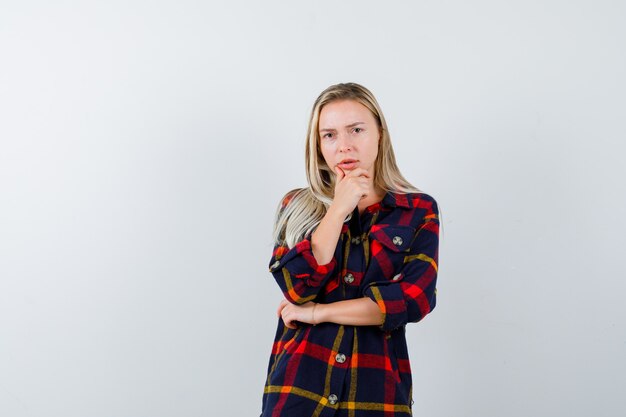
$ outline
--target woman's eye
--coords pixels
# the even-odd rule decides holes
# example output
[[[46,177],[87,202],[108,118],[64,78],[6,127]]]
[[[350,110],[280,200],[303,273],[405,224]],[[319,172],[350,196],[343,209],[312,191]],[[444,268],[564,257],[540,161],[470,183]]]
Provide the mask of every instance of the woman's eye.
[[[357,127],[352,130],[356,133],[358,133],[362,132],[363,129],[361,128]]]
[[[332,138],[332,133],[326,133],[321,137],[329,139]]]

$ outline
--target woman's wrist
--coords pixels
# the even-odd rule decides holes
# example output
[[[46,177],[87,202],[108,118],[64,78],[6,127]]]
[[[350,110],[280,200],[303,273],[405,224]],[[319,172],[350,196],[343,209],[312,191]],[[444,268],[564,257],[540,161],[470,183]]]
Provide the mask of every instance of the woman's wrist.
[[[340,222],[342,225],[346,218],[349,213],[345,213],[341,212],[337,206],[333,204],[331,204],[327,210],[326,217],[328,217],[334,221],[335,223]]]
[[[324,304],[317,303],[314,307],[314,323],[312,324],[316,325],[325,322],[325,313],[326,305]]]

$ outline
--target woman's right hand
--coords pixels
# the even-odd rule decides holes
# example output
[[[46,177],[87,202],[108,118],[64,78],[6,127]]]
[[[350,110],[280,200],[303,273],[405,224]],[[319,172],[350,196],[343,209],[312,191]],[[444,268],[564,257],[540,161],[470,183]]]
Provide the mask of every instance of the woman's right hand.
[[[350,171],[347,175],[338,167],[335,168],[337,175],[335,184],[333,201],[328,211],[314,232],[311,237],[311,247],[314,257],[319,265],[327,265],[333,258],[345,219],[354,209],[362,198],[368,195],[373,188],[371,179],[369,174],[365,169],[359,168]]]
[[[372,180],[367,170],[360,168],[353,169],[346,174],[341,168],[335,166],[336,178],[334,193],[334,197],[332,205],[336,210],[345,216],[352,212],[362,198],[365,198],[372,189]]]

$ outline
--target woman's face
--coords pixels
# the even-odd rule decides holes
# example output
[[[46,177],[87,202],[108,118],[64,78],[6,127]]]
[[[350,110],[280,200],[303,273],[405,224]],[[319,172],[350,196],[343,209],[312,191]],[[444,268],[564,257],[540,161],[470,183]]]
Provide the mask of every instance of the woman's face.
[[[341,100],[331,102],[325,105],[320,112],[319,121],[320,150],[326,162],[336,175],[336,167],[341,168],[345,174],[358,167],[366,169],[372,178],[374,178],[374,166],[378,151],[378,142],[380,138],[380,131],[375,117],[365,106],[354,100]]]

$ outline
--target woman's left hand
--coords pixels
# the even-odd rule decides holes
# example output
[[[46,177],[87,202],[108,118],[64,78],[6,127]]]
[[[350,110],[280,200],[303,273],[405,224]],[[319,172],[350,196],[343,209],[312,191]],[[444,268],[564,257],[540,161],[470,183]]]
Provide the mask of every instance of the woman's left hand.
[[[306,323],[315,325],[314,310],[316,303],[310,302],[300,305],[295,305],[286,300],[282,300],[277,310],[277,316],[282,318],[285,324],[289,328],[294,329],[298,328],[296,322]]]

